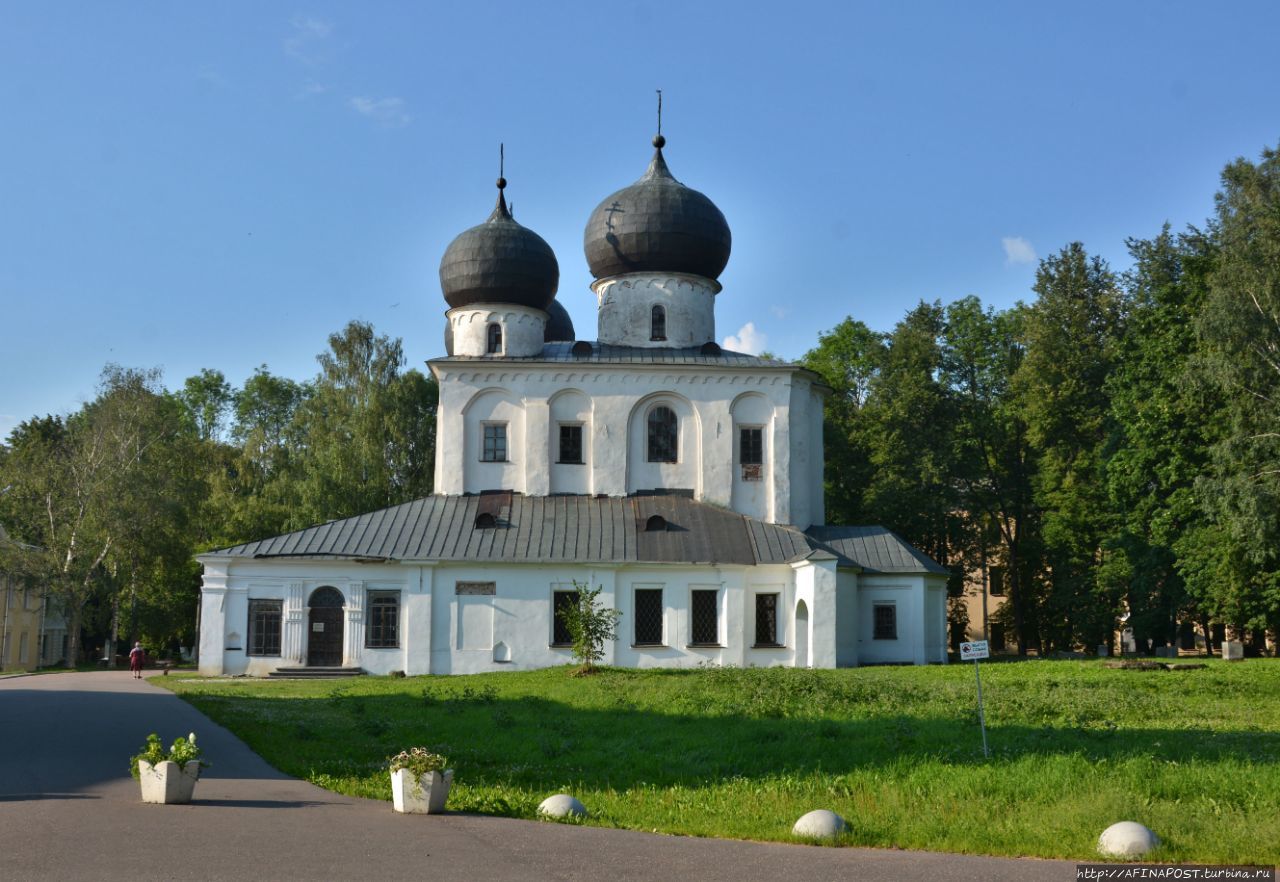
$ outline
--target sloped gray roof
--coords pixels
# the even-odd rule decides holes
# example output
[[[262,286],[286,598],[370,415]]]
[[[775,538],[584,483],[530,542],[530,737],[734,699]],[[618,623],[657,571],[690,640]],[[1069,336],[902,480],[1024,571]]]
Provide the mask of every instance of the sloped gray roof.
[[[714,353],[704,353],[700,347],[680,348],[656,348],[622,346],[589,341],[591,349],[588,354],[574,355],[573,350],[575,343],[564,341],[545,343],[540,354],[523,357],[499,355],[467,356],[457,355],[431,359],[429,363],[466,362],[559,362],[597,364],[606,363],[693,365],[709,365],[745,367],[799,368],[798,364],[761,358],[756,356],[724,350]]]
[[[534,496],[500,492],[466,496],[434,495],[389,508],[207,553],[243,558],[281,558],[466,561],[492,563],[705,563],[750,565],[785,563],[834,555],[842,566],[857,566],[873,572],[947,572],[884,527],[817,527],[805,533],[791,526],[769,524],[681,495],[637,495],[628,497]],[[648,520],[657,515],[668,525],[665,530],[647,531]],[[838,532],[836,540],[814,539],[814,530]],[[481,514],[492,515],[495,527],[476,526]]]
[[[846,526],[820,525],[808,528],[806,534],[813,546],[833,553],[841,560],[856,563],[866,572],[885,573],[930,573],[948,576],[950,572],[893,532],[882,526]]]

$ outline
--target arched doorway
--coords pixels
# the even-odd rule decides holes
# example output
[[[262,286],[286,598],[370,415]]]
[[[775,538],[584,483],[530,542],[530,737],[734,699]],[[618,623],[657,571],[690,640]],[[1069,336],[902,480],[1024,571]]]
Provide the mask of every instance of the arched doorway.
[[[311,594],[309,601],[307,665],[312,666],[340,666],[343,660],[344,616],[344,598],[338,590],[332,587],[320,587]]]
[[[809,668],[809,615],[807,606],[803,600],[799,600],[796,605],[795,616],[795,653],[794,668]]]

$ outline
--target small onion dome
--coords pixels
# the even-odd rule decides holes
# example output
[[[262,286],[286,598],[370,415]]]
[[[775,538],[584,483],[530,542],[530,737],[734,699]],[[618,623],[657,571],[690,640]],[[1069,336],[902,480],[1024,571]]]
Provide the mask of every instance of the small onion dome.
[[[575,330],[570,316],[565,307],[553,299],[546,308],[548,318],[544,334],[544,342],[571,342],[575,340]]]
[[[551,248],[542,238],[513,219],[501,191],[506,182],[499,177],[499,194],[496,206],[487,221],[463,232],[450,243],[441,261],[439,275],[444,298],[452,309],[482,303],[508,303],[544,310],[554,297],[558,287],[559,275],[558,264]]]
[[[590,270],[597,279],[635,272],[666,272],[685,273],[716,279],[726,266],[731,250],[731,233],[723,214],[705,195],[676,181],[667,167],[662,152],[665,141],[660,134],[654,139],[655,153],[645,174],[635,183],[609,196],[592,213],[585,230],[584,247]]]

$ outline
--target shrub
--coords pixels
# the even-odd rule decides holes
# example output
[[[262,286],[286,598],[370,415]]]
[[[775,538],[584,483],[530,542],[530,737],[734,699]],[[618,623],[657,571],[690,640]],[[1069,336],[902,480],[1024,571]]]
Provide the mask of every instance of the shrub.
[[[604,641],[616,639],[618,621],[622,613],[614,608],[607,609],[598,604],[598,596],[601,592],[601,588],[592,589],[575,581],[574,586],[577,592],[576,601],[564,607],[561,613],[570,636],[573,654],[580,664],[579,674],[587,674],[593,672],[596,664],[603,656]]]

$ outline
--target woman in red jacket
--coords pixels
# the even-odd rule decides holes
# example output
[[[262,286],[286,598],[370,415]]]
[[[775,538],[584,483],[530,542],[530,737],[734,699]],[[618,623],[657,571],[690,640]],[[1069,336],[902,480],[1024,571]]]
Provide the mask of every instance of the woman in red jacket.
[[[133,673],[134,679],[140,679],[142,675],[142,670],[145,657],[145,651],[139,641],[130,652],[130,669]]]

